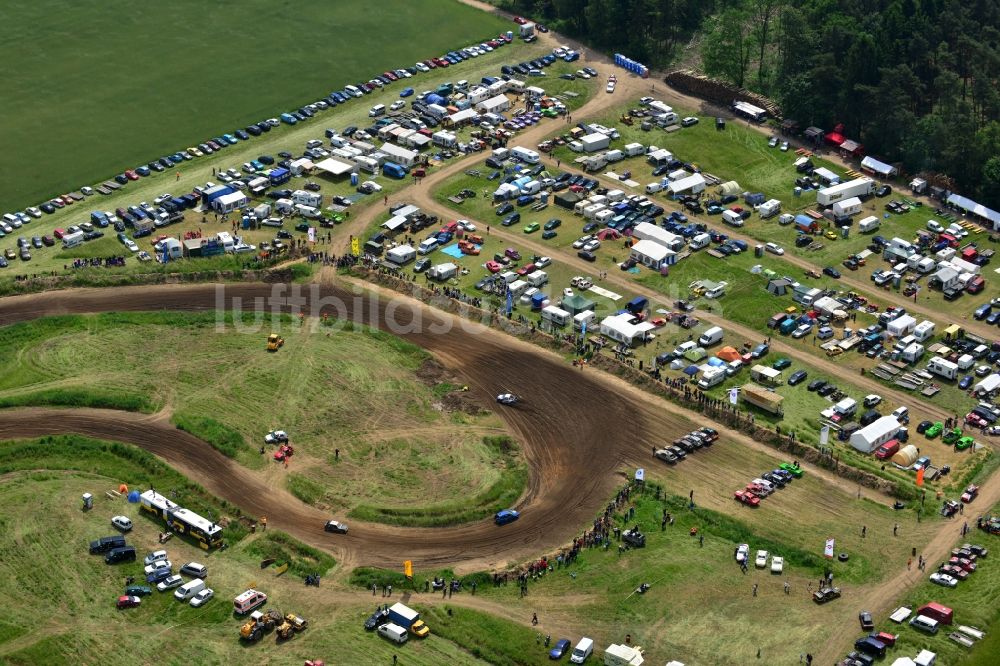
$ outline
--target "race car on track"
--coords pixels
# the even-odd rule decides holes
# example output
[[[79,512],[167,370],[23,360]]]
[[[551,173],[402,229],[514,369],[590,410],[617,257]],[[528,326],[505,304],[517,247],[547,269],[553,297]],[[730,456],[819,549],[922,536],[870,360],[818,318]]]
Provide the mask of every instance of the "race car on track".
[[[329,520],[325,525],[325,531],[327,532],[345,534],[348,532],[348,526],[341,522],[334,520]]]

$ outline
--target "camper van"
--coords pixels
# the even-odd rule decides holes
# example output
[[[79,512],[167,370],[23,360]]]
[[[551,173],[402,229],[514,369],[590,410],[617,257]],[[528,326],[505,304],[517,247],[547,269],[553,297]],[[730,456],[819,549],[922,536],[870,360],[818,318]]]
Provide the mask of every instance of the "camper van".
[[[705,331],[698,340],[698,344],[703,347],[707,347],[718,343],[722,341],[724,333],[722,327],[715,326]]]
[[[703,390],[706,390],[723,382],[728,375],[725,367],[719,367],[706,371],[703,376],[697,383],[698,387]]]
[[[539,161],[539,154],[535,151],[518,146],[511,149],[511,155],[515,158],[527,164],[537,164]]]
[[[386,108],[383,104],[379,104],[372,107],[369,112],[369,117],[377,117],[385,114]]]

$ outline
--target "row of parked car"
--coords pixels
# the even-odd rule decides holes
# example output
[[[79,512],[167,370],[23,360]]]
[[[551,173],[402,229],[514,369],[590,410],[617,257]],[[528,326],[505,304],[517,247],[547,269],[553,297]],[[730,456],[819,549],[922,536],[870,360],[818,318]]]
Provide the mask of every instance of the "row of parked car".
[[[654,450],[654,456],[658,459],[672,465],[684,459],[687,455],[703,448],[709,447],[718,439],[719,435],[717,431],[709,427],[704,427],[693,431],[674,441],[672,445]]]
[[[289,112],[281,114],[279,118],[271,118],[208,139],[186,149],[164,156],[116,175],[113,179],[120,187],[156,172],[163,172],[187,161],[223,150],[227,147],[263,134],[278,126],[283,122],[293,125],[312,117],[318,112],[380,89],[391,82],[439,67],[446,67],[495,49],[509,42],[505,34],[494,39],[418,63],[411,67],[389,71],[367,82],[346,87],[314,102]],[[79,196],[66,194],[21,211],[6,214],[20,220],[23,224],[32,217],[41,217],[83,199]],[[79,192],[86,196],[94,195],[95,189],[91,187],[82,187]]]
[[[745,488],[734,492],[734,499],[742,504],[753,507],[759,506],[761,500],[767,497],[777,490],[782,488],[796,478],[800,478],[804,473],[796,461],[791,463],[786,462],[780,464],[778,468],[765,472],[747,484]]]

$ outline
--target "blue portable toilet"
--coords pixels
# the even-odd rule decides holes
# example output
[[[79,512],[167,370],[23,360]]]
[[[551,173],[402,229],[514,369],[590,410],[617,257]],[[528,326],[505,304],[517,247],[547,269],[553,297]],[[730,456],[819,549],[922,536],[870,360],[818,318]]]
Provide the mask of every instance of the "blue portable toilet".
[[[511,31],[507,31],[506,33],[506,37],[507,41],[509,41],[513,40],[513,32]]]
[[[547,297],[543,292],[538,292],[533,294],[531,298],[531,306],[532,310],[538,310],[542,309],[544,303]]]
[[[359,181],[359,178],[358,173],[354,172],[355,173],[351,173],[350,180],[351,185],[353,186],[357,186]]]
[[[548,201],[549,194],[547,190],[543,190],[540,194],[540,202],[543,203],[547,203]]]

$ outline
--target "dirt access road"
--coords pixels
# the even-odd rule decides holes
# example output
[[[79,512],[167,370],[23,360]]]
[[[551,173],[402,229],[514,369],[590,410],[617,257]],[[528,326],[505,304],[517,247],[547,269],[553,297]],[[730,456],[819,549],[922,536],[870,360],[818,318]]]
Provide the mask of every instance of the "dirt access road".
[[[474,161],[464,159],[428,176],[420,187],[407,190],[409,200],[427,212],[435,214],[444,219],[455,217],[455,213],[435,200],[432,194],[434,188]],[[574,267],[583,274],[593,274],[593,265],[564,250],[555,249],[521,233],[512,233],[497,225],[492,223],[490,234],[505,239],[540,256],[547,255]],[[936,420],[943,420],[952,414],[937,406],[891,388],[865,375],[853,374],[847,379],[850,383],[872,393],[880,394],[897,403],[911,406],[919,405],[921,411]],[[817,355],[810,354],[779,338],[773,338],[771,342],[772,350],[817,368],[832,377],[842,377],[845,371],[843,366]],[[763,334],[705,310],[696,310],[695,314],[701,319],[713,325],[721,326],[732,334],[751,341],[761,341]],[[627,293],[633,293],[658,301],[669,300],[661,294],[611,270],[601,284],[613,285]],[[485,227],[491,221],[471,220]]]

